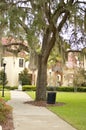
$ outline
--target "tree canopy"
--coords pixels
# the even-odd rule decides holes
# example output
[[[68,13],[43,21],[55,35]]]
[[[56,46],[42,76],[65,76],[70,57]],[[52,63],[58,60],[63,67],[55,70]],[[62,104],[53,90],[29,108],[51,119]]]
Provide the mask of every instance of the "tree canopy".
[[[2,0],[4,1],[0,2],[0,25],[1,31],[0,29],[1,34],[3,32],[6,34],[15,34],[15,36],[23,39],[27,39],[29,43],[32,48],[36,47],[37,49],[37,44],[42,44],[43,40],[43,37],[47,30],[50,34],[49,34],[51,37],[52,33],[52,29],[53,31],[55,26],[57,33],[61,32],[60,33],[61,37],[63,37],[65,40],[67,37],[68,42],[70,42],[71,46],[77,45],[81,45],[83,43],[84,47],[85,45],[85,41],[86,33],[85,35],[86,27],[86,4],[85,0],[42,0]],[[46,29],[49,28],[49,30]],[[68,34],[67,35],[67,36],[64,35]]]

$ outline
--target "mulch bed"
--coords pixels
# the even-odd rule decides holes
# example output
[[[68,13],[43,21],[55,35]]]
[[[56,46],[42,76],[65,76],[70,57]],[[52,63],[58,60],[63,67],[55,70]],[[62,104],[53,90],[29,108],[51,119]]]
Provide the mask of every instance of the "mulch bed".
[[[54,104],[49,104],[45,101],[27,101],[23,103],[28,104],[30,104],[36,106],[42,107],[55,106],[62,106],[66,104],[62,102],[57,102]]]

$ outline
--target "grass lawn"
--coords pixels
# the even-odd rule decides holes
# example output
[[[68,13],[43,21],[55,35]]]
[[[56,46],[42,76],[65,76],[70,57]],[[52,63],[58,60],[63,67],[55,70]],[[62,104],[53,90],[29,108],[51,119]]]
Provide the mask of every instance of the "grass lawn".
[[[35,91],[28,91],[27,94],[33,99],[35,99]]]
[[[72,93],[66,92],[68,93],[64,92],[57,92],[56,101],[57,102],[63,102],[66,104],[62,106],[58,106],[48,107],[48,109],[52,111],[62,118],[63,119],[68,122],[76,128],[78,129],[76,130],[86,130],[86,93]],[[34,98],[35,96],[35,94],[30,92],[30,94],[29,92],[30,96]]]
[[[57,94],[56,101],[59,102],[64,102],[65,104],[64,106],[56,107],[49,107],[49,109],[55,113],[68,122],[79,130],[86,130],[86,93],[63,93],[59,92],[61,93],[58,92]]]
[[[2,97],[2,91],[0,91],[0,98],[2,98],[6,101],[10,100],[11,96],[10,98],[10,91],[4,91],[4,97]]]

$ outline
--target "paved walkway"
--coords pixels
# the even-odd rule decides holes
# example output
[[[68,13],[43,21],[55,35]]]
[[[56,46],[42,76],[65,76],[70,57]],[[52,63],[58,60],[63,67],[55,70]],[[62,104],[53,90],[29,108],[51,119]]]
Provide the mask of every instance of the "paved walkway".
[[[70,125],[61,119],[50,111],[44,107],[33,106],[33,105],[28,104],[24,104],[25,101],[30,101],[31,99],[25,92],[19,91],[11,91],[11,97],[12,99],[8,102],[13,108],[13,114],[14,124],[15,130],[77,130]]]
[[[2,130],[2,126],[0,126],[0,130]]]

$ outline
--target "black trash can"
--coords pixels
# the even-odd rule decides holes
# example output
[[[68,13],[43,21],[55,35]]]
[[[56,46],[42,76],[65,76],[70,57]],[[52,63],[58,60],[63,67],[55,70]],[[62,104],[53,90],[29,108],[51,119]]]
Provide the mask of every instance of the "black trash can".
[[[47,103],[50,104],[55,104],[56,98],[56,92],[48,92],[47,95]]]

